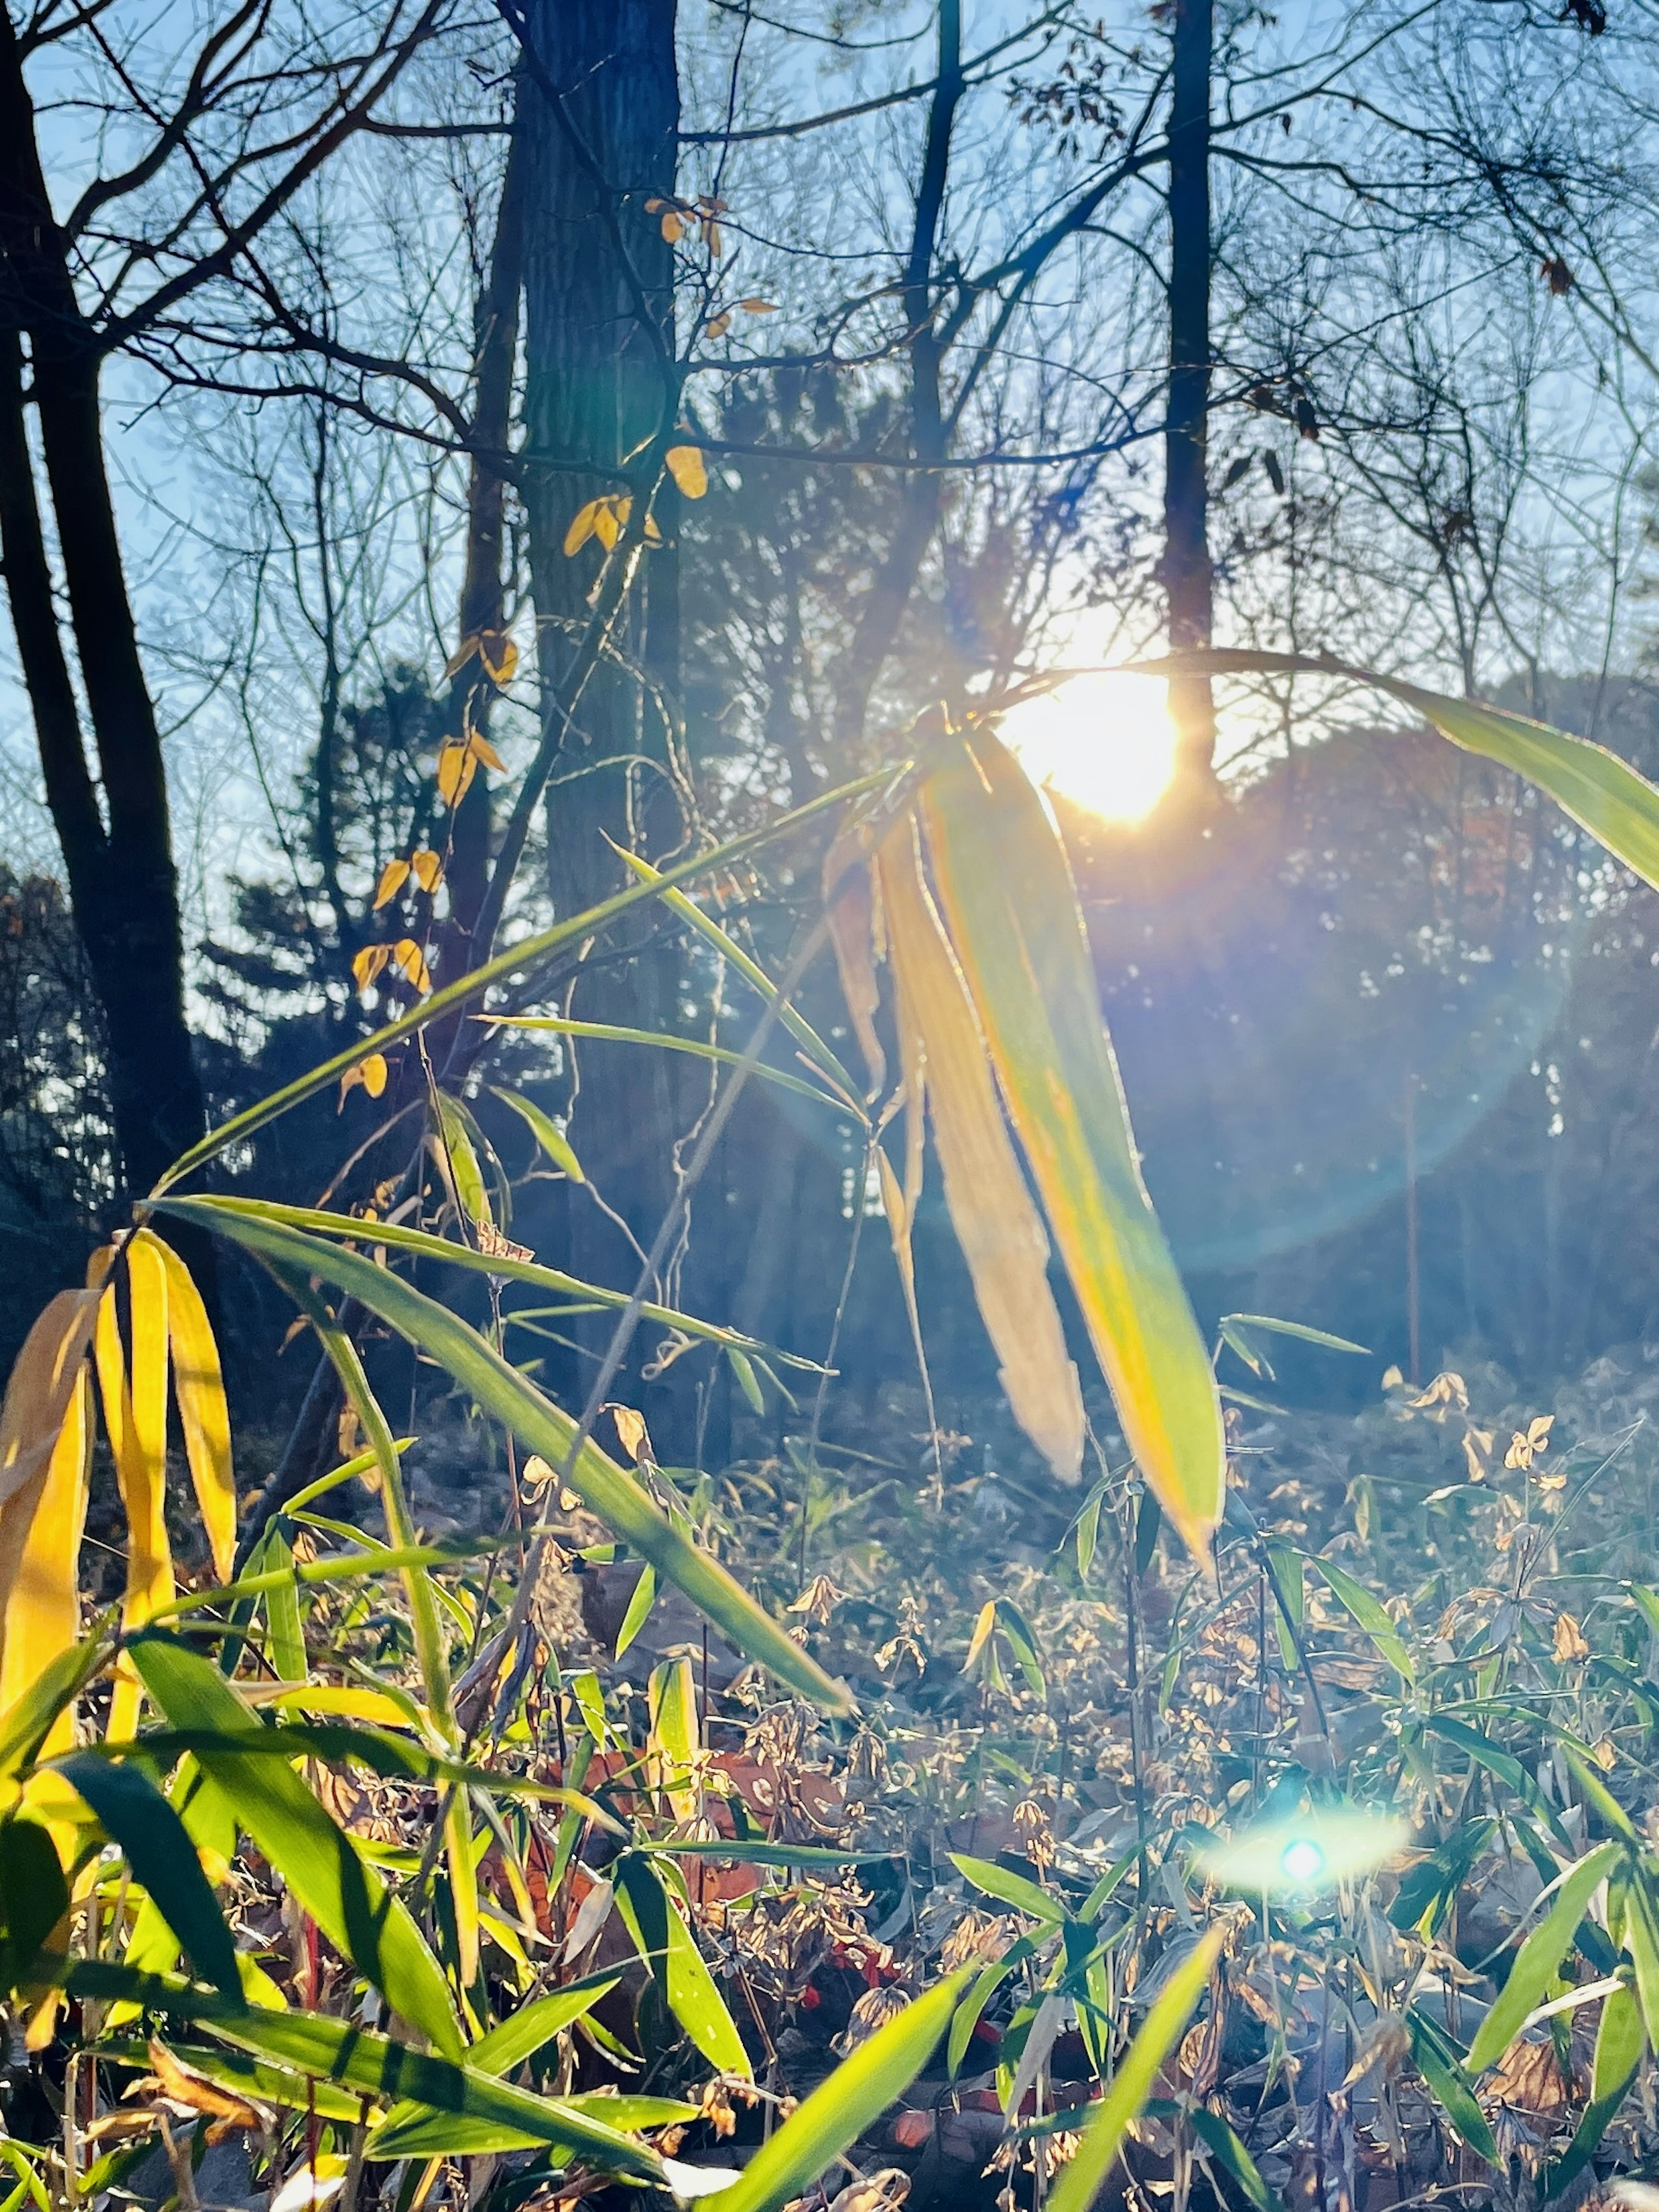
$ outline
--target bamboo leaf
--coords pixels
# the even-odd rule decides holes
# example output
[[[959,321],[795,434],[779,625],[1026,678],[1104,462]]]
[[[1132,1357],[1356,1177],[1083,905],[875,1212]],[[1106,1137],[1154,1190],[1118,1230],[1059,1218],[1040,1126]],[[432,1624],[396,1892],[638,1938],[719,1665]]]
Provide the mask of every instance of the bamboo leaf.
[[[1651,886],[1659,887],[1659,792],[1624,760],[1601,746],[1516,714],[1421,689],[1413,684],[1322,658],[1229,649],[1178,654],[1144,666],[1150,673],[1307,673],[1345,677],[1393,696],[1420,714],[1455,744],[1520,775],[1547,793],[1563,811]]]
[[[964,1967],[939,1983],[857,2047],[750,2160],[739,2181],[703,2200],[711,2212],[773,2212],[805,2191],[908,2087],[937,2048],[969,1975]]]
[[[692,2043],[720,2072],[752,2080],[752,2065],[741,2038],[689,1928],[654,1866],[642,1856],[629,1853],[616,1863],[616,1902],[637,1950],[662,1986],[668,2006]]]
[[[1048,2204],[1048,2212],[1087,2212],[1105,2180],[1129,2124],[1145,2106],[1167,2057],[1180,2039],[1206,1985],[1224,1937],[1224,1929],[1212,1928],[1170,1976],[1119,2065],[1071,2161],[1062,2170]]]
[[[715,872],[761,845],[782,838],[817,816],[891,783],[892,771],[886,768],[817,797],[783,817],[649,878],[505,950],[445,987],[365,1040],[355,1042],[221,1125],[179,1157],[156,1186],[155,1197],[216,1156],[315,1094],[333,1085],[368,1054],[382,1053],[441,1016],[544,961],[555,952],[592,937],[636,905],[704,873]]]
[[[1594,2054],[1590,2098],[1567,2151],[1545,2174],[1540,2194],[1545,2203],[1560,2195],[1588,2163],[1634,2081],[1646,2040],[1640,2006],[1632,1990],[1622,1986],[1610,1992],[1603,2002]]]
[[[236,1498],[228,1410],[220,1359],[205,1306],[185,1263],[169,1245],[155,1238],[168,1285],[167,1316],[174,1390],[192,1482],[217,1576],[224,1583],[233,1573],[236,1530]],[[149,1232],[140,1231],[137,1238],[149,1239]]]
[[[1058,1925],[1064,1916],[1061,1907],[1039,1885],[998,1863],[964,1854],[950,1853],[951,1863],[979,1890],[1036,1918]]]
[[[217,1234],[235,1235],[224,1217],[238,1218],[398,1251],[506,1280],[519,1281],[581,1303],[619,1310],[628,1304],[627,1294],[585,1282],[563,1272],[506,1253],[489,1253],[400,1224],[365,1222],[362,1218],[268,1201],[216,1196],[160,1201],[156,1210],[191,1218]],[[673,1309],[647,1304],[641,1309],[645,1318],[707,1341],[763,1349],[758,1341]]]
[[[1308,1562],[1323,1578],[1329,1588],[1410,1690],[1415,1687],[1416,1680],[1413,1662],[1391,1619],[1380,1603],[1356,1578],[1323,1557],[1309,1555]]]
[[[291,1893],[331,1941],[377,1987],[394,2012],[422,2031],[438,2050],[453,2057],[460,2050],[459,2033],[441,1970],[401,1900],[389,1893],[353,1844],[285,1761],[204,1743],[196,1753],[203,1771],[233,1805],[239,1823],[272,1865],[280,1868]],[[175,1728],[215,1731],[222,1740],[263,1739],[268,1733],[210,1662],[154,1632],[131,1648],[145,1688]]]
[[[114,1300],[106,1295],[98,1308],[94,1333],[94,1358],[106,1429],[127,1521],[127,1572],[122,1617],[124,1632],[130,1634],[173,1601],[175,1585],[165,1511],[165,1493],[168,1364],[167,1276],[157,1240],[133,1238],[125,1254],[129,1294],[131,1358],[122,1345]],[[137,1680],[125,1656],[118,1663],[107,1728],[111,1740],[128,1741],[136,1730],[141,1700]]]
[[[112,1763],[84,1750],[58,1759],[53,1765],[89,1806],[109,1836],[120,1846],[134,1875],[201,1974],[228,1997],[240,2002],[241,1986],[234,1943],[198,1858],[197,1850],[179,1814],[137,1765]]]
[[[908,821],[878,849],[877,866],[901,1030],[919,1040],[931,1121],[951,1218],[973,1281],[976,1302],[1000,1364],[999,1376],[1015,1417],[1063,1482],[1076,1483],[1081,1466],[1085,1419],[1080,1387],[1048,1278],[1048,1243],[1007,1132],[975,1007],[922,878],[915,828]]]
[[[1462,2142],[1488,2164],[1502,2171],[1502,2163],[1492,2132],[1475,2096],[1469,2077],[1450,2040],[1434,2022],[1413,2005],[1408,2007],[1406,2014],[1414,2063]]]
[[[1224,1443],[1220,1406],[1206,1350],[1142,1180],[1118,1069],[1102,1013],[1089,947],[1066,856],[1036,792],[1005,749],[986,732],[957,744],[921,787],[920,805],[943,916],[986,1037],[1004,1099],[1022,1144],[1133,1454],[1146,1481],[1190,1547],[1201,1554],[1220,1518],[1224,1487]]]
[[[1619,1846],[1609,1842],[1592,1851],[1566,1875],[1549,1911],[1528,1936],[1516,1955],[1505,1984],[1481,2023],[1468,2053],[1468,2070],[1475,2076],[1498,2061],[1556,1978],[1595,1890],[1607,1876],[1621,1855]]]
[[[585,1183],[586,1176],[562,1128],[537,1104],[524,1095],[492,1085],[492,1092],[526,1121],[538,1146],[559,1170],[576,1183]],[[541,1026],[540,1023],[520,1023],[516,1027]]]
[[[240,2048],[374,2098],[414,2100],[439,2111],[462,2114],[519,2131],[538,2145],[564,2145],[608,2172],[660,2182],[661,2166],[654,2153],[585,2112],[507,2083],[447,2057],[433,2057],[349,2021],[307,2012],[236,2008],[219,1996],[170,1976],[135,1975],[113,1961],[84,1960],[70,1967],[66,1984],[72,1995],[128,2000],[149,2010],[198,2021]]]
[[[1224,1322],[1240,1324],[1305,1341],[1327,1348],[1362,1356],[1370,1356],[1368,1348],[1354,1342],[1306,1325],[1254,1314],[1237,1314],[1224,1317]]]
[[[1283,2200],[1270,2188],[1237,2134],[1222,2116],[1195,2102],[1186,2106],[1185,2115],[1194,2133],[1230,2178],[1255,2212],[1284,2212]]]
[[[477,1018],[516,1030],[543,1031],[594,1041],[645,1045],[726,1066],[744,1064],[746,1055],[740,1051],[676,1034],[553,1017],[532,1016],[483,1016]],[[842,1114],[847,1110],[845,1100],[806,1080],[762,1060],[752,1064],[752,1073],[757,1078]],[[523,1111],[519,1096],[499,1090],[496,1094]]]
[[[440,1362],[482,1407],[514,1431],[527,1449],[561,1468],[575,1434],[575,1423],[457,1316],[374,1262],[246,1212],[199,1200],[168,1200],[167,1210],[228,1235],[291,1276],[313,1273],[349,1292],[410,1341]],[[739,1649],[824,1709],[850,1711],[851,1698],[769,1617],[716,1561],[672,1526],[641,1487],[588,1439],[577,1456],[568,1480],[587,1505],[637,1553],[680,1588]]]
[[[92,1449],[90,1384],[83,1361],[75,1370],[74,1387],[49,1460],[0,1510],[0,1713],[8,1714],[76,1644],[81,1633],[78,1566],[86,1514]],[[67,1748],[74,1739],[71,1703],[66,1702],[53,1718],[41,1749]]]
[[[52,1298],[34,1322],[13,1365],[0,1407],[0,1509],[43,1468],[53,1450],[75,1385],[76,1375],[91,1338],[100,1300],[99,1291],[68,1290]]]
[[[13,1817],[0,1826],[0,1921],[5,1928],[6,1945],[3,1978],[9,1988],[33,1984],[41,1953],[70,1911],[69,1888],[48,1828],[27,1818]]]

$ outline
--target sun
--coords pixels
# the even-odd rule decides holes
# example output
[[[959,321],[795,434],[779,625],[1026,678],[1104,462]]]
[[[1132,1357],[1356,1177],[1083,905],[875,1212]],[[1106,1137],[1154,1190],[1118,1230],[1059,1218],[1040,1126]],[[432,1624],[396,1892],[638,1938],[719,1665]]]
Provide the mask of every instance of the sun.
[[[1169,714],[1164,682],[1152,677],[1113,673],[1081,673],[1010,709],[1000,721],[1000,732],[1033,782],[1106,819],[1133,823],[1148,815],[1171,784],[1176,771],[1176,734]]]

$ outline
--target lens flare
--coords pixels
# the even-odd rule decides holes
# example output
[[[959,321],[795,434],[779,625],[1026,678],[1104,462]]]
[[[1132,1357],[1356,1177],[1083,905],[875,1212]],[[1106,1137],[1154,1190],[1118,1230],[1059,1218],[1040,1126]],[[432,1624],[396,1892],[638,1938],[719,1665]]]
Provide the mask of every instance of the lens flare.
[[[1310,1894],[1373,1873],[1395,1856],[1409,1841],[1410,1826],[1398,1816],[1349,1808],[1321,1808],[1279,1821],[1264,1823],[1228,1837],[1217,1835],[1194,1853],[1200,1871],[1219,1887],[1251,1894],[1270,1892]]]

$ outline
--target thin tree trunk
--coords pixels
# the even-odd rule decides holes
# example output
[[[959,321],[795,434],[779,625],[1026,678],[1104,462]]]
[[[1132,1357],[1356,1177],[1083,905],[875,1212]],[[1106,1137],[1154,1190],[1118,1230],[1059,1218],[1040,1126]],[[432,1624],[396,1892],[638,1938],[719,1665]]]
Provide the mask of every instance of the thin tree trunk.
[[[185,1013],[184,948],[163,756],[122,563],[103,444],[99,395],[100,356],[76,302],[65,240],[52,213],[37,147],[33,113],[10,20],[0,10],[0,328],[6,333],[4,461],[9,590],[54,821],[59,834],[76,923],[106,1015],[112,1103],[127,1187],[140,1194],[202,1133],[206,1117]],[[54,647],[38,624],[58,630],[18,391],[22,335],[29,339],[32,384],[80,673],[96,750],[106,821],[100,818],[61,640]]]
[[[1169,307],[1170,372],[1165,443],[1165,548],[1163,567],[1170,647],[1176,651],[1211,643],[1212,574],[1207,541],[1206,446],[1211,362],[1210,295],[1212,265],[1209,176],[1212,0],[1174,0],[1172,104],[1170,134],[1169,206],[1170,229]],[[1205,805],[1213,795],[1214,714],[1209,679],[1182,677],[1170,684],[1170,705],[1179,738],[1178,795],[1189,805]]]

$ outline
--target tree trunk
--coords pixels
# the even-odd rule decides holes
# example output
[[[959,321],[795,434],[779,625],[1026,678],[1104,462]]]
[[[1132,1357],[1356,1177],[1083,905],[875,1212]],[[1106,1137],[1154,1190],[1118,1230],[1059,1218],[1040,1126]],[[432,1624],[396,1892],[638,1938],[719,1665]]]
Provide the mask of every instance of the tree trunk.
[[[592,540],[572,558],[562,548],[570,518],[586,501],[618,489],[617,469],[659,428],[673,398],[662,354],[672,346],[673,252],[647,201],[674,192],[678,119],[674,0],[537,0],[529,15],[530,44],[541,70],[526,74],[520,120],[526,173],[526,497],[543,695],[550,712],[587,608],[601,551]],[[671,699],[678,687],[678,595],[672,495],[659,496],[656,512],[668,544],[647,553],[617,632],[617,648],[649,681],[607,659],[585,687],[573,729],[563,735],[547,805],[550,884],[556,912],[575,913],[619,887],[625,873],[606,839],[635,849],[674,841],[672,801],[655,767],[666,755],[654,686]],[[592,1182],[647,1244],[670,1197],[672,1098],[665,1057],[609,1046],[586,1055],[571,1139]],[[649,942],[659,918],[646,915],[628,938],[611,938],[576,988],[574,1012],[586,1018],[652,1027],[673,1026],[672,977]],[[582,1193],[572,1193],[571,1261],[576,1273],[611,1281],[637,1267],[624,1236]]]
[[[0,328],[6,350],[0,369],[1,519],[12,614],[76,922],[106,1014],[112,1100],[126,1187],[141,1194],[204,1129],[204,1106],[185,1014],[184,949],[163,756],[124,573],[101,434],[99,351],[76,301],[67,240],[52,216],[38,152],[33,113],[10,20],[0,11]],[[53,596],[23,410],[21,338],[28,337],[32,383],[82,688],[95,744],[104,808],[100,815]]]
[[[1206,646],[1211,642],[1212,573],[1207,543],[1206,445],[1211,358],[1210,314],[1211,256],[1209,171],[1212,0],[1174,0],[1172,103],[1170,133],[1170,386],[1165,441],[1165,548],[1163,569],[1172,650]],[[1206,678],[1182,678],[1170,682],[1169,703],[1178,736],[1177,795],[1190,806],[1206,807],[1214,796],[1213,756],[1215,729],[1211,684]]]

